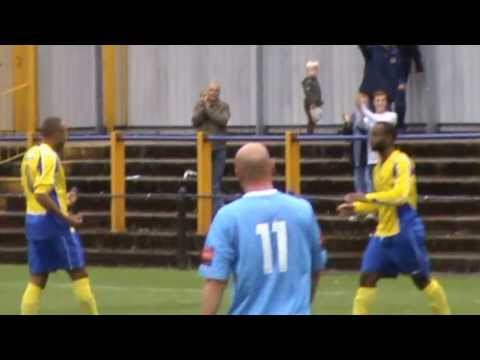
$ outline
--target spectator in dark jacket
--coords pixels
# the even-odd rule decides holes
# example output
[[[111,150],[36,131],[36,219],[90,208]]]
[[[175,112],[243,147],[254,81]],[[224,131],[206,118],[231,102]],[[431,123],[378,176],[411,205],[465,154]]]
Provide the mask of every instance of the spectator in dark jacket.
[[[305,95],[305,99],[304,103],[305,111],[308,119],[307,134],[313,134],[315,130],[315,126],[320,120],[322,116],[323,110],[322,112],[323,102],[321,88],[318,80],[319,68],[319,63],[316,61],[309,61],[306,66],[307,72],[307,76],[302,83]]]
[[[415,62],[417,72],[423,73],[424,69],[421,54],[418,45],[359,45],[361,51],[366,61],[364,79],[360,88],[360,91],[368,94],[373,101],[372,96],[376,91],[384,91],[387,93],[390,106],[394,104],[395,110],[398,114],[398,127],[401,131],[405,129],[405,119],[407,107],[406,100],[406,89],[411,69],[412,61]]]
[[[407,98],[406,91],[413,61],[415,65],[417,73],[424,73],[424,67],[421,53],[418,45],[393,45],[398,47],[398,65],[392,64],[394,73],[395,71],[398,81],[396,98],[394,102],[395,104],[395,110],[398,115],[398,126],[399,130],[405,130],[405,120],[407,109]]]
[[[209,85],[207,90],[200,95],[202,97],[195,107],[192,121],[193,125],[198,131],[202,131],[209,135],[225,135],[227,130],[227,125],[231,117],[230,108],[228,104],[220,100],[221,87],[219,83],[214,82]],[[213,146],[212,163],[213,161],[213,195],[215,196],[214,203],[214,213],[215,215],[224,203],[221,197],[221,191],[222,179],[224,174],[226,161],[226,146],[225,142],[215,142]]]
[[[391,61],[388,47],[383,45],[358,45],[365,59],[365,64],[364,77],[360,88],[360,92],[369,95],[371,103],[373,100],[373,94],[378,91],[384,91],[388,94],[388,99],[391,104],[395,99],[398,86],[398,82],[390,65],[390,61]]]

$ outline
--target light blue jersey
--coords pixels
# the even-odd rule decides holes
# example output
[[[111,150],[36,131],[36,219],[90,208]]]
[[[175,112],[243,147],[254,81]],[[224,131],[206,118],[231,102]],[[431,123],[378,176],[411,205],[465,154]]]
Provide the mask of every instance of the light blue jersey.
[[[324,263],[320,229],[311,205],[307,201],[273,190],[251,193],[221,209],[214,220],[202,256],[202,263],[199,274],[206,279],[225,281],[233,279],[233,303],[229,314],[234,315],[311,315],[312,275],[323,270]]]

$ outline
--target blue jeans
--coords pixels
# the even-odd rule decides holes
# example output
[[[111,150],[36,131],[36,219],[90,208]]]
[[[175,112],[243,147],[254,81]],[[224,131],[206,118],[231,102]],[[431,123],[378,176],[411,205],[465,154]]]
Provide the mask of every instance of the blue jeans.
[[[355,191],[361,193],[367,194],[373,192],[373,183],[372,178],[373,170],[373,166],[367,166],[363,167],[354,167],[354,175]]]
[[[212,154],[213,170],[213,183],[212,187],[215,198],[213,200],[213,216],[224,206],[224,202],[222,197],[222,179],[224,175],[226,163],[226,149],[224,148],[213,150]]]

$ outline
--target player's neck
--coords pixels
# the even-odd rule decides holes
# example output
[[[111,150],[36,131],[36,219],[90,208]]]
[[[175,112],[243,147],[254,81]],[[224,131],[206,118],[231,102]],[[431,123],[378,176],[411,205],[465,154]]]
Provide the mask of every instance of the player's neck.
[[[245,185],[244,186],[244,192],[247,193],[263,191],[272,190],[274,189],[273,183],[270,181],[263,181],[261,182],[250,183]]]
[[[42,144],[43,143],[47,145],[51,148],[55,150],[55,148],[54,143],[50,140],[45,138],[42,140]]]
[[[383,163],[388,159],[395,150],[395,147],[391,147],[387,149],[384,152],[380,153],[381,161]]]
[[[53,150],[56,152],[58,152],[58,149],[55,143],[49,139],[45,139],[45,137],[42,141],[42,143],[47,145]]]

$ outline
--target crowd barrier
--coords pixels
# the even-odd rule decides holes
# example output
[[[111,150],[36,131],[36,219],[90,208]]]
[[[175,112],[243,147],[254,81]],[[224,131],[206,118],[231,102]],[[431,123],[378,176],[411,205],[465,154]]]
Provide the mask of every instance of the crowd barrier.
[[[126,200],[130,197],[137,195],[126,195],[126,183],[128,179],[126,175],[126,152],[125,147],[127,142],[156,142],[163,143],[168,142],[196,144],[197,152],[197,195],[187,194],[182,182],[179,185],[179,194],[152,194],[151,197],[160,196],[164,198],[170,196],[183,199],[192,198],[197,201],[197,235],[206,235],[211,224],[213,207],[212,184],[212,159],[213,143],[220,141],[236,143],[259,142],[284,144],[285,154],[285,171],[286,191],[295,194],[301,194],[301,144],[312,142],[346,142],[366,140],[366,136],[320,135],[301,135],[291,132],[286,132],[284,136],[280,135],[264,136],[244,136],[240,135],[226,136],[208,136],[204,133],[160,135],[156,134],[132,134],[115,131],[108,135],[91,134],[85,135],[69,135],[69,142],[106,142],[110,148],[111,166],[111,194],[103,195],[110,197],[111,207],[110,213],[111,219],[111,232],[116,233],[126,232]],[[480,140],[480,133],[457,133],[443,134],[412,134],[399,136],[399,141],[458,140]],[[20,135],[0,136],[0,143],[18,143],[27,142],[28,147],[36,141],[33,134],[26,135]],[[179,212],[183,206],[179,201]],[[19,159],[18,154],[11,159]],[[6,159],[0,159],[3,163]],[[102,195],[91,195],[97,197]]]

